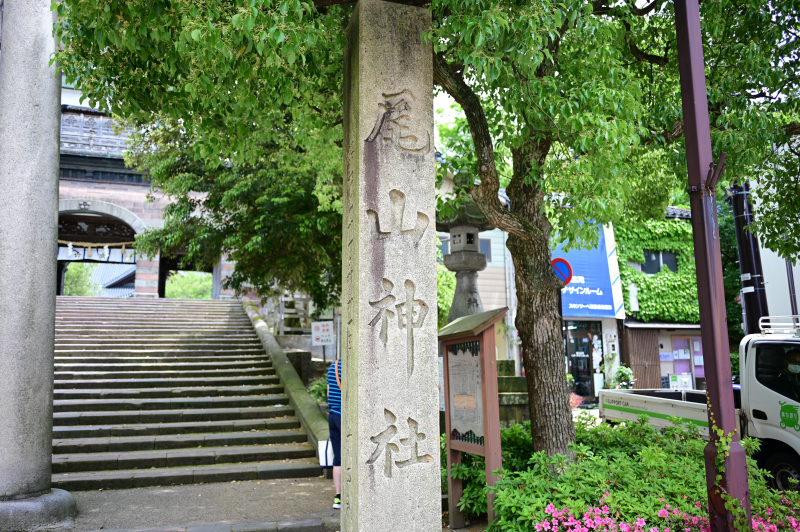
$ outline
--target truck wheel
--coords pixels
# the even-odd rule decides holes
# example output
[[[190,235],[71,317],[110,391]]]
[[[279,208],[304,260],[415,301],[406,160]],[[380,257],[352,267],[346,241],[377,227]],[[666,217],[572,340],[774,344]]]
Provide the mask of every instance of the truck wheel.
[[[781,491],[796,490],[800,489],[800,484],[792,486],[791,479],[800,483],[800,461],[795,455],[788,453],[778,453],[769,458],[765,464],[765,469],[771,473],[773,478],[770,481],[770,486],[774,489]]]

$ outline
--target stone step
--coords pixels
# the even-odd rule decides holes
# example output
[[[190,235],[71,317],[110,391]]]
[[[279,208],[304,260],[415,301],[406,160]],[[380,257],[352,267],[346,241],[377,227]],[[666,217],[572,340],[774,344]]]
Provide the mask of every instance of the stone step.
[[[102,329],[102,338],[128,338],[132,336],[144,338],[157,338],[165,335],[179,340],[185,338],[190,339],[198,336],[202,336],[206,338],[248,338],[258,337],[252,327],[249,329],[241,329],[231,330],[223,329],[195,330],[184,327],[180,327],[162,330],[146,330],[134,328],[118,327],[111,329]],[[56,330],[56,339],[61,338],[81,338],[87,336],[98,336],[90,331],[77,331],[71,328],[62,329]]]
[[[72,340],[76,343],[83,343],[97,341],[98,348],[104,343],[118,344],[134,342],[144,345],[151,343],[175,343],[189,347],[198,342],[220,341],[230,344],[232,348],[242,343],[249,343],[258,342],[258,337],[253,333],[249,334],[235,333],[230,334],[224,331],[208,333],[169,333],[144,335],[136,333],[123,332],[100,336],[93,334],[72,334],[56,336],[55,342],[58,346],[62,340]],[[69,344],[64,344],[64,348],[69,348]]]
[[[62,357],[72,357],[115,356],[124,357],[137,356],[168,357],[172,356],[181,357],[191,356],[193,354],[200,356],[224,356],[247,355],[257,355],[266,356],[264,348],[256,349],[245,348],[241,349],[217,349],[207,350],[186,348],[180,349],[147,349],[144,345],[142,349],[129,348],[124,350],[84,349],[55,349],[55,356]]]
[[[143,470],[134,469],[129,470],[63,474],[53,475],[53,487],[70,491],[76,491],[102,489],[128,489],[140,487],[165,486],[202,483],[285,478],[299,478],[318,477],[322,473],[316,458],[303,458],[301,459],[278,460],[235,464],[183,467]]]
[[[152,306],[148,307],[142,306],[129,306],[123,305],[116,307],[91,307],[79,306],[57,305],[57,309],[59,316],[83,314],[88,316],[93,315],[139,315],[148,313],[159,314],[172,314],[179,315],[183,314],[200,315],[213,315],[240,316],[245,314],[241,308],[237,309],[233,308],[209,308],[185,306],[172,306],[164,307]]]
[[[54,426],[53,434],[54,440],[58,440],[74,438],[96,438],[195,434],[274,430],[283,430],[301,428],[298,419],[292,416],[262,419],[229,420],[215,421],[199,421],[168,423],[151,423],[129,424]]]
[[[292,444],[252,445],[226,447],[210,447],[195,449],[188,449],[97,453],[60,454],[52,456],[52,470],[54,474],[95,471],[183,467],[304,458],[316,456],[313,447],[306,443]]]
[[[55,363],[56,372],[126,372],[137,373],[142,371],[167,370],[174,371],[232,369],[271,368],[272,364],[266,357],[259,360],[237,360],[233,361],[227,360],[200,362],[172,362],[164,358],[159,358],[151,361],[145,361],[128,363],[124,361],[116,362],[65,362],[61,359]]]
[[[241,386],[219,387],[192,387],[170,388],[120,389],[87,389],[83,390],[77,389],[73,390],[57,389],[54,393],[54,400],[97,399],[103,398],[112,399],[119,399],[130,398],[134,399],[151,398],[170,398],[203,397],[213,396],[219,397],[279,394],[283,392],[283,386],[279,385],[266,386]]]
[[[159,318],[184,321],[201,319],[211,321],[232,321],[243,322],[247,318],[246,314],[239,312],[209,312],[185,310],[167,311],[153,311],[149,310],[133,311],[124,310],[91,312],[80,310],[73,310],[59,309],[56,320],[72,322],[82,320],[105,320],[123,323],[127,320],[134,320],[145,321],[152,318]]]
[[[58,426],[127,424],[142,423],[167,423],[209,421],[221,421],[277,417],[294,415],[294,410],[289,406],[276,406],[233,408],[209,408],[193,410],[156,410],[122,411],[54,412],[54,425]]]
[[[214,433],[208,433],[150,436],[112,437],[96,438],[76,438],[53,440],[53,454],[71,454],[146,451],[232,446],[257,445],[265,445],[307,442],[308,438],[305,432],[299,428],[294,429]]]
[[[207,305],[217,305],[228,304],[230,305],[239,304],[239,301],[234,299],[209,299],[203,300],[183,298],[154,299],[142,298],[135,298],[131,299],[121,299],[116,301],[122,301],[126,304],[145,303],[143,304],[154,303],[170,303],[183,302]],[[88,302],[109,302],[109,298],[105,298],[97,296],[63,296],[57,296],[57,301]]]
[[[273,395],[253,396],[203,397],[187,398],[139,398],[135,399],[127,398],[115,399],[111,398],[59,400],[54,400],[54,412],[129,411],[141,411],[214,408],[233,408],[260,407],[274,405],[286,405],[289,401],[287,396],[282,394],[271,394]],[[214,389],[209,389],[210,393]]]
[[[89,371],[83,372],[55,371],[55,380],[94,380],[101,379],[160,378],[168,379],[173,378],[195,378],[218,377],[259,376],[276,374],[274,368],[254,368],[252,369],[235,369],[199,370],[195,371],[189,370],[171,370],[155,371],[149,370],[133,372],[125,371]]]
[[[59,328],[86,326],[103,327],[136,326],[146,327],[150,325],[181,327],[194,325],[201,321],[207,326],[234,327],[246,327],[248,322],[239,318],[235,319],[226,319],[190,316],[182,318],[175,318],[167,316],[149,316],[139,318],[122,316],[111,318],[77,317],[73,318],[57,318],[55,324]]]
[[[185,325],[177,325],[154,323],[152,319],[150,324],[145,327],[137,327],[123,323],[102,325],[90,324],[56,324],[55,331],[57,335],[66,332],[72,334],[85,334],[89,333],[103,335],[112,335],[119,332],[132,331],[139,333],[156,333],[175,332],[179,333],[200,332],[252,333],[252,326],[240,325],[231,326],[223,324],[216,325],[212,323],[197,322]]]
[[[185,306],[205,308],[241,308],[241,303],[236,300],[204,300],[163,298],[161,299],[146,299],[142,298],[124,299],[94,298],[80,298],[59,296],[56,301],[57,305],[70,306],[90,306],[115,305],[126,308],[141,306],[151,306],[166,307]]]
[[[60,356],[55,356],[55,364],[102,364],[106,363],[117,364],[181,363],[186,362],[209,363],[246,362],[251,361],[255,363],[264,362],[269,362],[272,360],[266,355],[242,355],[234,356],[195,356],[157,357],[145,356],[139,357],[135,356],[131,357],[103,356],[70,356],[66,357]]]
[[[119,379],[63,380],[55,379],[55,389],[102,389],[111,388],[115,389],[126,388],[168,388],[197,386],[198,382],[196,378],[123,378]],[[205,377],[202,382],[208,386],[267,385],[274,385],[279,384],[279,377],[270,375],[269,376],[231,377]]]
[[[176,300],[172,299],[146,300],[137,298],[124,300],[122,299],[114,299],[102,298],[91,301],[74,301],[57,299],[56,304],[60,307],[74,307],[97,308],[109,307],[128,308],[142,308],[146,307],[165,308],[188,308],[211,309],[222,309],[241,310],[241,303],[237,301],[223,302],[212,300]]]
[[[67,349],[56,349],[57,358],[65,361],[69,359],[113,358],[117,359],[134,358],[141,358],[155,360],[170,360],[174,358],[176,361],[188,359],[193,360],[197,358],[204,359],[232,359],[247,360],[251,358],[263,358],[267,356],[262,348],[260,353],[242,353],[237,349],[209,351],[193,356],[194,351],[190,347],[180,348],[182,349],[154,351],[159,355],[154,355],[145,349],[139,350],[133,350],[134,356],[126,355],[109,355],[101,350],[96,353],[91,351],[74,351]]]
[[[138,322],[146,322],[151,319],[156,318],[179,322],[196,321],[200,319],[204,321],[226,323],[231,322],[244,323],[248,316],[242,314],[218,313],[211,314],[207,313],[202,314],[191,312],[161,313],[147,312],[125,313],[115,312],[103,313],[61,312],[56,316],[56,322],[75,323],[96,321],[117,323]]]
[[[97,319],[102,319],[106,318],[115,320],[121,317],[127,317],[135,319],[145,319],[151,316],[160,316],[173,317],[177,319],[188,319],[203,316],[201,317],[242,320],[247,317],[246,313],[241,311],[192,310],[184,309],[128,309],[124,308],[97,310],[74,309],[58,308],[57,319],[72,319],[76,318]]]
[[[190,347],[206,345],[215,345],[219,344],[238,347],[242,346],[251,347],[256,347],[261,345],[256,335],[248,336],[244,335],[224,337],[204,338],[187,337],[183,338],[174,338],[162,336],[143,337],[134,339],[128,338],[123,339],[102,337],[93,337],[88,336],[62,336],[56,338],[56,345],[63,349],[76,344],[81,345],[90,342],[95,346],[113,346],[139,344],[143,345],[150,344],[161,346],[173,346]]]

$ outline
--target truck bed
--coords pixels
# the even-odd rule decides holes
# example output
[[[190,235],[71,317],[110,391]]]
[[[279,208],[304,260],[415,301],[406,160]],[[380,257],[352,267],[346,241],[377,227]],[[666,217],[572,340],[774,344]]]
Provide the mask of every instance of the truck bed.
[[[651,425],[657,428],[661,428],[671,425],[667,418],[671,416],[675,416],[698,427],[702,436],[708,440],[708,417],[705,391],[694,390],[646,389],[644,390],[601,390],[599,399],[600,417],[603,421],[636,421],[641,413],[649,416]],[[735,389],[735,399],[737,410],[737,422],[740,406],[740,392]]]

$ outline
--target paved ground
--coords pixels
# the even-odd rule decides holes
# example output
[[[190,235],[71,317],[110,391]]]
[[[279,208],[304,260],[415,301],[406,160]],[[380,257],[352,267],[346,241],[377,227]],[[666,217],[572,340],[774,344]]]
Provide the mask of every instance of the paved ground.
[[[243,482],[116,490],[73,492],[78,504],[79,514],[72,532],[129,529],[150,529],[205,524],[280,521],[289,519],[322,518],[338,517],[338,510],[331,509],[334,493],[332,481],[319,478],[251,481]]]

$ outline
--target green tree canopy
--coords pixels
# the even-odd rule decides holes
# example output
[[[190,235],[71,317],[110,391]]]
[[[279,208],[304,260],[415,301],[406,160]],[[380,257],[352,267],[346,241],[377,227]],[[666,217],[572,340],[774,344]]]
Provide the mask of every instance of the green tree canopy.
[[[97,263],[76,261],[68,264],[64,277],[64,283],[62,291],[64,296],[97,296],[102,292],[102,288],[96,284],[91,280],[92,276],[98,265]]]
[[[167,280],[165,288],[165,294],[166,298],[177,299],[212,299],[213,280],[211,274],[191,271],[176,271]]]
[[[550,238],[555,234],[570,245],[592,244],[596,234],[590,222],[607,223],[652,210],[669,196],[660,192],[673,177],[686,182],[676,41],[672,1],[546,0],[434,0],[430,6],[435,24],[428,38],[434,47],[434,80],[463,108],[473,147],[458,158],[477,183],[469,192],[492,224],[510,233],[508,245],[514,260],[519,302],[517,320],[527,370],[534,449],[563,453],[574,436],[564,382],[563,352],[557,298],[561,285],[550,267]],[[56,33],[65,48],[58,58],[68,79],[93,102],[99,102],[119,116],[148,125],[163,119],[178,121],[188,140],[182,151],[235,191],[259,186],[246,169],[261,168],[265,147],[290,145],[291,162],[305,168],[330,153],[328,142],[341,139],[341,61],[345,28],[352,6],[319,7],[295,0],[65,0],[57,6],[62,21]],[[800,130],[796,121],[798,69],[797,17],[800,1],[721,0],[701,3],[714,151],[728,151],[728,177],[744,177],[763,161],[772,145],[782,145]],[[259,203],[242,198],[248,208],[237,211],[238,225],[248,230],[237,244],[246,244],[259,233]],[[245,195],[249,198],[286,194],[293,172],[275,172],[274,191]],[[509,211],[498,200],[502,165],[507,164]],[[335,183],[334,172],[314,174],[316,186]],[[307,212],[306,220],[321,216],[294,206],[285,212]],[[194,223],[187,204],[181,219]],[[663,159],[669,172],[653,171]],[[201,244],[205,232],[191,238]],[[217,231],[213,223],[202,231]]]
[[[310,133],[292,130],[285,134],[289,142],[261,145],[260,156],[247,163],[221,165],[194,156],[195,142],[178,121],[163,119],[132,136],[131,149],[126,155],[128,163],[150,170],[154,187],[171,201],[164,210],[165,224],[163,228],[148,231],[136,238],[139,253],[155,255],[159,250],[166,255],[184,254],[184,264],[211,268],[223,254],[236,263],[236,269],[226,282],[240,293],[254,288],[262,297],[288,290],[308,293],[320,309],[337,302],[341,281],[341,207],[339,197],[340,171],[334,184],[320,181],[321,174],[337,175],[336,163],[342,152],[335,142],[327,142],[331,155],[324,156],[326,139],[317,139],[315,157],[308,157],[291,137],[296,134],[307,138]]]

